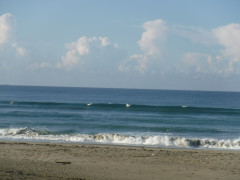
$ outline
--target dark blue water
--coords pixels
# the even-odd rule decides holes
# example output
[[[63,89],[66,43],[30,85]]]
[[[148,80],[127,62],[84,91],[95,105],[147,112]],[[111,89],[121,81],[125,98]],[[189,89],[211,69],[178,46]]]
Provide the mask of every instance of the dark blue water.
[[[233,149],[240,149],[240,93],[234,92],[220,92],[186,91],[152,90],[125,89],[83,88],[55,87],[12,86],[0,86],[0,139],[7,140],[44,141],[59,142],[119,144],[128,145],[150,146],[165,147],[202,148]]]

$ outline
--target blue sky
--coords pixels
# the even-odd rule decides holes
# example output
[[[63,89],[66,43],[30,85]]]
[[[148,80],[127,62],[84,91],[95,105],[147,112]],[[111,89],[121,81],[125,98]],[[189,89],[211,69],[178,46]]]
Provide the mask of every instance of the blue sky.
[[[155,0],[134,0],[128,1],[91,0],[85,1],[81,0],[73,1],[53,0],[49,1],[43,0],[39,1],[31,0],[0,0],[0,84],[58,86],[93,87],[134,88],[163,89],[206,90],[240,91],[240,15],[239,11],[240,1],[236,0],[203,0],[199,1],[185,0],[171,0],[167,1]]]

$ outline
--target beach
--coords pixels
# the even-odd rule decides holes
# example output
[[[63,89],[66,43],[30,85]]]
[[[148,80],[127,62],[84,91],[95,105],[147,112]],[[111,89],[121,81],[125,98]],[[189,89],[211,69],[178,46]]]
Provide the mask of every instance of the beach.
[[[118,180],[178,179],[182,180],[191,179],[225,179],[229,180],[233,179],[240,180],[240,93],[230,92],[220,92],[165,90],[95,88],[20,86],[0,86],[0,179],[75,179],[98,180]]]
[[[108,145],[70,144],[42,143],[28,142],[20,142],[2,141],[0,144],[0,178],[3,179],[88,179],[92,180],[109,179],[229,179],[239,179],[240,175],[240,151],[203,150],[193,149],[176,149],[158,148]]]

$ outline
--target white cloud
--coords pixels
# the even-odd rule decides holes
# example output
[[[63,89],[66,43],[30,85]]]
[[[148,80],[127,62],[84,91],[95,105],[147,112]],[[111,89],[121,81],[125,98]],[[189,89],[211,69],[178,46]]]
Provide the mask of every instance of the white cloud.
[[[233,58],[240,60],[240,24],[230,24],[225,26],[224,26],[214,29],[213,32],[217,39],[219,43],[225,47],[225,49],[223,52],[224,55]]]
[[[142,52],[141,54],[134,54],[130,56],[128,60],[119,66],[119,70],[122,71],[127,71],[132,70],[130,69],[136,70],[142,73],[146,72],[148,69],[149,63],[150,65],[153,60],[153,59],[160,58],[161,54],[162,54],[161,49],[162,45],[166,39],[166,35],[168,28],[166,24],[163,20],[159,19],[157,19],[157,20],[145,22],[142,27],[145,31],[142,33],[141,38],[138,42],[138,44]]]
[[[144,73],[147,69],[149,59],[147,55],[143,54],[135,54],[131,56],[130,55],[130,60],[136,60],[136,62],[135,69],[141,73]]]
[[[8,42],[10,34],[11,29],[12,29],[11,25],[11,21],[15,20],[14,19],[14,17],[9,13],[5,13],[7,14],[2,14],[4,15],[0,16],[0,47],[3,44]]]
[[[209,30],[197,27],[175,26],[167,26],[165,22],[158,18],[157,20],[145,22],[142,27],[145,31],[142,33],[141,38],[138,42],[140,48],[142,53],[136,54],[131,55],[128,59],[119,66],[119,71],[128,71],[135,70],[141,73],[144,73],[148,71],[153,69],[153,65],[155,66],[159,66],[158,61],[161,60],[161,66],[164,65],[176,70],[179,68],[180,72],[193,72],[205,74],[207,73],[216,74],[227,76],[234,73],[240,73],[240,24],[230,24],[225,26],[219,27],[215,29]],[[214,48],[219,49],[219,45],[224,47],[224,49],[217,52],[215,51],[213,55],[211,52],[204,52],[201,48],[201,52],[184,52],[183,63],[177,62],[173,65],[168,62],[163,63],[162,59],[163,49],[163,44],[165,41],[168,33],[172,33],[175,35],[185,37],[189,39],[193,42],[207,45],[210,50]]]
[[[201,43],[205,42],[206,43],[208,38],[208,40],[212,39],[213,43],[211,44],[220,45],[225,48],[216,55],[193,52],[195,53],[185,53],[184,58],[185,71],[187,71],[187,68],[191,69],[195,69],[195,72],[202,73],[212,73],[227,76],[234,73],[236,74],[240,73],[240,50],[239,52],[240,46],[240,24],[231,24],[219,27],[208,32],[204,31],[206,33],[199,33],[199,36],[195,36],[195,42]],[[191,39],[194,37],[190,34],[189,37]],[[211,37],[209,36],[211,33]],[[202,39],[198,37],[202,37]]]
[[[14,41],[12,37],[12,32],[16,23],[15,20],[14,16],[9,13],[7,13],[0,16],[0,47],[5,44],[7,44],[6,47],[10,49],[12,48],[16,51],[16,55],[17,57],[21,57],[25,55],[26,53],[26,49],[22,47],[21,47],[15,42]]]
[[[196,43],[200,43],[208,45],[212,45],[217,43],[215,38],[212,32],[203,28],[197,27],[191,27],[181,26],[180,25],[172,27],[172,31],[173,33],[191,40],[192,42]]]
[[[141,73],[143,73],[147,70],[148,64],[148,56],[144,54],[135,54],[131,56],[130,56],[128,60],[121,64],[118,69],[120,70],[118,71],[124,72],[132,70],[135,70]]]
[[[160,48],[161,47],[159,47],[166,38],[166,33],[167,27],[164,21],[160,19],[157,19],[157,20],[145,22],[142,27],[146,30],[142,34],[140,41],[138,41],[138,43],[142,51],[146,53],[148,55],[156,55],[161,53]]]
[[[91,38],[88,38],[84,36],[80,38],[76,41],[78,42],[74,42],[69,45],[68,44],[68,48],[72,50],[75,49],[76,49],[79,55],[84,55],[89,53],[89,43],[95,40],[95,37]]]
[[[60,68],[66,67],[66,68],[70,69],[75,65],[79,64],[83,64],[85,63],[82,57],[90,53],[92,45],[93,46],[97,46],[95,47],[102,48],[107,46],[110,44],[108,38],[106,37],[93,37],[89,38],[85,36],[81,36],[76,42],[69,43],[65,45],[68,50],[64,57],[63,55],[62,57],[62,61],[57,63],[57,67]]]
[[[110,43],[107,37],[99,37],[99,39],[101,42],[101,46],[104,47],[108,46]]]
[[[69,50],[64,57],[63,55],[62,57],[62,61],[57,63],[57,67],[60,68],[65,67],[69,67],[73,66],[73,65],[78,63],[79,59],[78,54],[77,56],[77,51],[75,50]]]
[[[208,54],[200,53],[192,52],[194,53],[186,53],[183,58],[184,62],[184,68],[188,70],[191,68],[195,71],[199,73],[209,73],[210,71],[209,67],[212,62],[212,58]]]
[[[26,49],[17,45],[18,44],[14,43],[13,42],[12,47],[16,49],[17,55],[18,56],[22,57],[23,56],[26,54]]]
[[[227,59],[220,55],[216,56],[214,56],[207,54],[194,52],[192,53],[186,53],[183,58],[184,63],[183,65],[182,72],[188,73],[191,72],[195,72],[205,74],[217,74],[227,76],[232,73],[239,73],[240,71],[239,66],[240,68],[240,64]]]

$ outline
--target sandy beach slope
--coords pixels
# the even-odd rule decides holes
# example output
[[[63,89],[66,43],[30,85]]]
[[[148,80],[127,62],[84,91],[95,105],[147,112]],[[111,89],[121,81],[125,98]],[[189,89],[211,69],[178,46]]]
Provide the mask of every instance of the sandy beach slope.
[[[0,179],[87,179],[91,180],[106,179],[181,179],[229,179],[240,179],[240,151],[234,151],[194,150],[178,149],[145,148],[139,147],[113,146],[101,145],[87,145],[65,144],[41,143],[9,142],[0,142]]]

